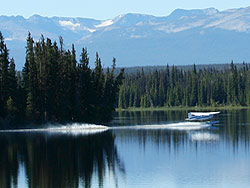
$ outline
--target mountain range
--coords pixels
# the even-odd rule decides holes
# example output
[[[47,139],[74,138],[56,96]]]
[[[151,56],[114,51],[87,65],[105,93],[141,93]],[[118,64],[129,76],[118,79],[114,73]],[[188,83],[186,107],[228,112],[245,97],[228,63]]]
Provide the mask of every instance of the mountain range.
[[[15,58],[17,69],[21,69],[25,60],[25,48],[28,32],[30,32],[35,40],[39,40],[41,34],[54,40],[58,40],[58,36],[62,36],[64,40],[65,49],[71,48],[72,42],[76,46],[78,58],[82,47],[87,47],[90,57],[92,67],[93,65],[96,50],[98,52],[105,66],[111,65],[112,61],[112,57],[116,57],[118,66],[121,67],[163,65],[170,64],[178,65],[197,64],[219,64],[230,63],[233,59],[235,62],[250,61],[250,7],[234,9],[219,11],[214,8],[189,10],[177,9],[168,16],[158,17],[150,15],[129,13],[118,16],[112,19],[104,20],[100,20],[85,18],[55,17],[43,17],[39,15],[34,15],[28,18],[20,16],[0,16],[0,30],[3,34],[8,47],[10,50],[10,56]]]

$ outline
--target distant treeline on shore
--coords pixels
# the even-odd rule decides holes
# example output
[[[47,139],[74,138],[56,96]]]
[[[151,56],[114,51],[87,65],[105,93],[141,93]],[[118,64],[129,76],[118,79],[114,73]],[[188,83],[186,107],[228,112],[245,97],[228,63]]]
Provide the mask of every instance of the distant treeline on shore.
[[[171,70],[173,66],[174,66],[184,71],[193,70],[193,68],[194,64],[184,65],[170,65],[166,64],[166,65],[145,66],[124,67],[117,67],[115,71],[115,73],[119,73],[121,69],[124,69],[127,75],[128,74],[134,74],[143,70],[144,74],[148,74],[153,72],[157,70],[158,71],[162,71],[166,70],[167,66]],[[196,64],[196,70],[198,71],[204,69],[212,69],[221,70],[230,69],[231,65],[230,63],[225,63],[227,64]],[[239,69],[243,68],[244,65],[246,64],[250,65],[249,64],[243,61],[242,63],[235,63],[233,64]],[[104,73],[106,71],[105,67],[104,69]]]
[[[158,67],[149,67],[139,68],[135,71],[125,69],[126,73],[124,81],[120,88],[118,103],[118,108],[122,109],[134,107],[172,107],[176,106],[189,107],[197,106],[201,107],[214,106],[250,106],[250,67],[248,63],[237,64],[237,67],[232,61],[231,64],[214,66],[212,65],[199,65],[199,68],[194,64],[191,69],[190,66],[182,66],[178,67],[174,66]]]
[[[115,57],[113,60],[113,64],[110,70],[108,69],[104,72],[98,53],[96,53],[95,68],[90,70],[89,63],[89,59],[87,51],[84,47],[81,53],[80,63],[77,62],[75,49],[73,44],[71,50],[67,50],[63,48],[63,40],[60,36],[60,42],[59,47],[56,42],[52,42],[49,38],[46,39],[42,36],[40,40],[35,43],[30,33],[27,38],[26,53],[26,60],[22,72],[16,72],[14,60],[9,58],[9,52],[0,31],[0,124],[7,125],[23,122],[41,123],[46,122],[68,122],[72,121],[77,122],[104,122],[112,120],[112,112],[115,110],[118,92],[123,79],[123,70],[118,74],[114,74],[116,63]]]

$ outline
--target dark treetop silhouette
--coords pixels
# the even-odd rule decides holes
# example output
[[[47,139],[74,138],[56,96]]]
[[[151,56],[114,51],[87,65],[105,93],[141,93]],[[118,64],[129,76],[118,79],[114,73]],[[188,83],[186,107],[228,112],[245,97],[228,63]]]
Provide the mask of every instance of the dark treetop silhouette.
[[[89,60],[87,50],[83,48],[81,54],[80,62],[77,63],[74,45],[72,45],[72,51],[63,49],[63,38],[59,38],[60,43],[59,48],[56,42],[52,43],[49,38],[45,39],[42,35],[38,42],[34,42],[30,32],[27,38],[26,55],[26,59],[23,71],[16,74],[14,60],[9,60],[8,49],[0,32],[0,124],[14,124],[19,121],[40,122],[67,122],[71,121],[78,122],[106,122],[112,120],[112,112],[114,111],[116,103],[116,97],[119,91],[119,87],[122,82],[124,69],[118,75],[114,73],[117,59],[113,58],[112,68],[104,73],[99,55],[96,53],[95,67],[92,71],[89,66]]]

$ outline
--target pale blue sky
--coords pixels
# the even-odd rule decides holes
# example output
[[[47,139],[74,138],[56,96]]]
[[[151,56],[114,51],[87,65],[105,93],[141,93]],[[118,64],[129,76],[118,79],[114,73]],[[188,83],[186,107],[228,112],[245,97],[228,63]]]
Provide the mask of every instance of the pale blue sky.
[[[52,17],[53,16],[78,17],[83,17],[101,19],[107,19],[112,18],[118,15],[126,13],[140,13],[149,14],[157,16],[165,16],[169,15],[172,11],[178,8],[189,9],[207,8],[212,7],[216,8],[220,10],[250,6],[250,0],[183,0],[117,0],[52,0],[7,0],[1,2],[0,15],[21,15],[27,18],[28,17],[34,14],[39,14],[39,15]]]

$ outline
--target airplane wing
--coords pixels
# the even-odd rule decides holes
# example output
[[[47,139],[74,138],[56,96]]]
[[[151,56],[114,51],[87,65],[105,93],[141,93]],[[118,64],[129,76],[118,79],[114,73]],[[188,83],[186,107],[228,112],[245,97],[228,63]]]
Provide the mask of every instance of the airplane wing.
[[[220,113],[220,111],[218,112],[190,112],[191,115],[196,116],[206,116],[218,114]]]
[[[189,112],[188,114],[188,118],[185,120],[192,121],[201,121],[208,120],[213,118],[215,114],[219,114],[221,112]]]

